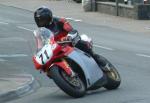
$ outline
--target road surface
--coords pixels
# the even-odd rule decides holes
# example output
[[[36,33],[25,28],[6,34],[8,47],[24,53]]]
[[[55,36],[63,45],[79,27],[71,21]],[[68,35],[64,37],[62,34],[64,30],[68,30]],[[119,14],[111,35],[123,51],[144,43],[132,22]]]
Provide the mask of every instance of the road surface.
[[[8,101],[8,103],[77,103],[75,102],[82,103],[150,103],[150,88],[149,90],[150,81],[149,83],[150,77],[150,35],[146,34],[129,32],[118,29],[112,28],[105,26],[100,26],[89,24],[83,21],[73,20],[70,21],[74,28],[78,29],[80,34],[87,34],[93,38],[94,44],[94,51],[104,56],[115,65],[122,77],[122,82],[119,88],[120,89],[109,91],[102,88],[95,91],[88,92],[86,96],[82,98],[76,99],[70,97],[61,91],[53,82],[53,81],[48,79],[45,74],[41,74],[35,70],[32,63],[31,58],[35,50],[35,43],[32,31],[36,28],[33,18],[33,13],[29,11],[24,10],[0,5],[0,15],[1,13],[0,20],[0,44],[1,42],[0,49],[0,62],[4,61],[8,61],[12,63],[17,66],[24,71],[33,75],[40,85],[37,91],[35,91],[19,98],[15,98],[14,100]],[[9,71],[10,72],[14,72],[14,69]]]

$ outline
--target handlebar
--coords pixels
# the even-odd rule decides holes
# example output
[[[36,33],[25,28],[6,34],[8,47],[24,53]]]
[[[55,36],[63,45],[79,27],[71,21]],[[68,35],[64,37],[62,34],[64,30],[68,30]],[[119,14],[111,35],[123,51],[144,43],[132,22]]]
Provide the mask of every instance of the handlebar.
[[[56,43],[61,44],[65,44],[72,43],[72,41],[59,41]]]

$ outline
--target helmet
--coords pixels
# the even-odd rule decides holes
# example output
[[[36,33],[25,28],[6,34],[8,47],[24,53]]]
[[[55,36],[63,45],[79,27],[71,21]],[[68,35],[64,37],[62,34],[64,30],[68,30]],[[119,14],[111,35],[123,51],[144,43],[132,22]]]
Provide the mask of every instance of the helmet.
[[[38,27],[45,27],[49,26],[52,22],[53,20],[53,16],[52,12],[49,8],[45,7],[41,7],[37,9],[34,13],[34,18],[36,23]]]

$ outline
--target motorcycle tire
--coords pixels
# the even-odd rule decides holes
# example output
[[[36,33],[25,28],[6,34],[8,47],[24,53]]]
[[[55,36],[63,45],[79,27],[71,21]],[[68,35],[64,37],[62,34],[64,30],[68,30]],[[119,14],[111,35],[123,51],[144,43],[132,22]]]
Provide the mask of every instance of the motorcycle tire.
[[[65,75],[69,77],[64,70],[63,71],[60,67],[56,66],[52,66],[54,67],[51,67],[49,73],[50,71],[51,77],[60,89],[62,90],[67,94],[75,98],[79,98],[84,96],[86,92],[86,90],[85,86],[83,82],[79,77],[80,76],[77,77],[79,82],[80,82],[80,87],[76,87],[76,86],[70,84],[67,79],[64,78],[67,78],[63,76],[62,73],[64,74],[65,72]]]
[[[108,64],[106,65],[108,66],[110,70],[109,71],[105,70],[107,71],[104,70],[108,68],[104,68],[102,65],[101,68],[103,68],[104,74],[106,75],[107,79],[107,83],[108,84],[104,85],[104,89],[105,88],[109,90],[117,89],[120,85],[121,83],[121,79],[120,75],[117,70],[105,57],[98,55],[96,55],[98,61],[99,59],[100,63]]]

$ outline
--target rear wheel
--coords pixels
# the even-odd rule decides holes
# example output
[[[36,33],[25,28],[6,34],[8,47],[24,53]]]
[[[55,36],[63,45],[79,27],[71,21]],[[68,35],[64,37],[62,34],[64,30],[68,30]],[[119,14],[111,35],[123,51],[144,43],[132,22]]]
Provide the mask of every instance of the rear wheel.
[[[97,60],[100,62],[98,63],[102,63],[100,64],[99,64],[105,74],[107,78],[107,83],[108,84],[104,85],[104,89],[105,88],[109,90],[115,89],[119,87],[121,82],[121,78],[120,75],[115,67],[104,57],[96,54]],[[103,66],[100,65],[102,64]]]
[[[109,90],[115,89],[119,87],[121,82],[121,79],[119,74],[115,67],[111,64],[107,64],[106,68],[107,66],[109,69],[110,70],[105,73],[107,77],[107,83],[104,87]]]
[[[59,67],[55,66],[54,66],[50,68],[50,71],[51,77],[57,85],[59,87],[66,93],[71,96],[76,98],[83,97],[85,95],[86,91],[86,90],[85,86],[83,82],[77,74],[76,75],[72,77],[67,75],[66,72]]]

